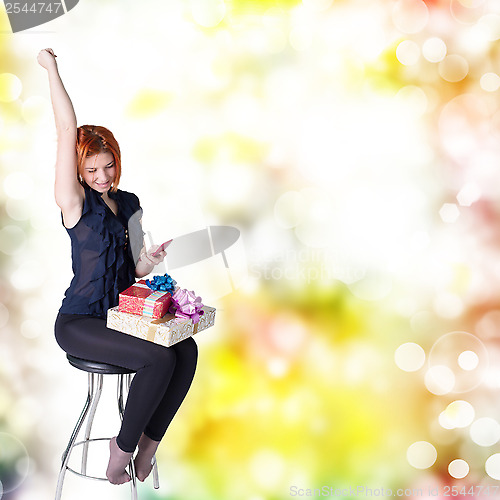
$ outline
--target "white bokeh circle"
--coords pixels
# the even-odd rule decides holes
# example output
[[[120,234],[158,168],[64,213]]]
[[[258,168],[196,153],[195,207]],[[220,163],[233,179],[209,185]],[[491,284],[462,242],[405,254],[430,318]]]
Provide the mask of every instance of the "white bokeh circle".
[[[486,460],[485,467],[486,472],[491,478],[496,480],[500,480],[500,452],[492,455]]]
[[[444,428],[463,428],[469,426],[473,422],[475,415],[475,411],[472,405],[466,401],[460,400],[456,400],[449,404],[442,414],[443,421],[448,427]]]
[[[23,86],[21,81],[16,75],[9,73],[0,73],[0,102],[12,102],[16,100],[20,95],[22,91]]]
[[[445,43],[441,38],[433,37],[426,40],[423,45],[422,50],[423,56],[429,61],[435,63],[442,61],[446,55],[447,51],[447,47]]]
[[[455,385],[455,376],[452,370],[446,366],[442,365],[437,365],[427,369],[424,379],[425,386],[430,392],[436,395],[444,395],[450,393]]]
[[[4,473],[2,488],[2,493],[8,493],[18,488],[24,481],[28,475],[30,462],[28,453],[23,443],[17,438],[11,434],[0,431],[0,468]]]
[[[487,349],[479,338],[465,331],[455,331],[443,335],[434,343],[428,356],[429,376],[438,387],[444,384],[450,393],[462,393],[470,391],[478,386],[482,381],[489,365],[489,361]],[[450,371],[454,377],[453,387],[449,387],[450,381]],[[442,395],[448,392],[435,392],[430,389],[426,380],[426,385],[431,392]],[[444,381],[439,379],[445,375]],[[449,371],[445,370],[441,367],[446,367]]]
[[[418,441],[409,446],[407,453],[407,459],[409,464],[413,467],[417,469],[427,469],[432,466],[435,462],[437,458],[437,451],[435,447],[430,443],[426,441]]]
[[[479,363],[479,358],[475,352],[471,351],[464,351],[459,355],[458,359],[458,363],[460,367],[464,370],[469,371],[476,369]]]
[[[467,462],[461,459],[456,459],[451,462],[448,467],[448,471],[451,476],[457,479],[461,479],[467,476],[470,470],[469,466]]]
[[[425,351],[420,345],[412,342],[407,342],[398,347],[395,352],[395,363],[403,371],[411,372],[419,370],[425,364]]]
[[[421,0],[399,0],[393,5],[392,16],[392,20],[395,26],[403,33],[411,34],[419,32],[423,30],[427,23],[429,18],[429,10],[425,3]]]
[[[473,442],[480,446],[486,447],[495,445],[500,439],[500,424],[495,419],[488,417],[482,417],[473,422],[469,430],[470,436]]]

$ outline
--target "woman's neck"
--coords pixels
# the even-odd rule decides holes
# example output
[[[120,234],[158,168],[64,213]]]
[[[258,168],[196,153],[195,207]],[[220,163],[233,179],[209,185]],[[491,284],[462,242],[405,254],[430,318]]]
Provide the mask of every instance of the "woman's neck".
[[[104,192],[103,192],[101,196],[104,201],[109,204],[110,198],[108,194],[108,191]]]

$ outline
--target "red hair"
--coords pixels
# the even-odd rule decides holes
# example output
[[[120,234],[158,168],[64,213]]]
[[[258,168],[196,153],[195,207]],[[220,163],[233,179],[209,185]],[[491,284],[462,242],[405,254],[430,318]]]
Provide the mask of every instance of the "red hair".
[[[77,128],[77,170],[79,182],[83,185],[86,184],[82,177],[85,159],[103,152],[108,152],[112,154],[116,170],[115,178],[112,185],[111,190],[116,193],[121,173],[121,157],[119,145],[111,131],[102,126],[84,125]]]

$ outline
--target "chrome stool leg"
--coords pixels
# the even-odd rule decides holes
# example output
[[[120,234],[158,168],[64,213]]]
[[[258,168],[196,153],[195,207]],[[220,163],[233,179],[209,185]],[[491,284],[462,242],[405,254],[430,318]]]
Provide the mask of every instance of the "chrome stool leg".
[[[120,374],[118,377],[117,392],[117,396],[118,408],[121,422],[123,421],[124,407],[123,403],[124,399],[124,375]],[[130,482],[131,486],[131,490],[132,500],[137,500],[137,483],[135,470],[134,459],[133,454],[128,465],[129,473],[131,480]],[[127,391],[130,385],[130,373],[127,376]]]
[[[95,414],[100,398],[102,392],[103,380],[103,374],[97,374],[97,389],[95,394],[87,421],[84,443],[83,444],[81,474],[86,475],[87,462],[89,442],[90,434]],[[93,378],[95,374],[88,374]]]
[[[131,490],[132,500],[137,500],[137,482],[134,463],[133,458],[130,460],[129,467],[129,474],[131,478]]]
[[[94,375],[89,373],[88,396],[81,414],[75,426],[72,434],[62,458],[62,463],[58,478],[55,500],[60,500],[61,497],[63,484],[68,462],[75,442],[82,425],[92,403],[94,398]]]
[[[154,456],[153,459],[153,472],[152,470],[153,476],[153,483],[154,489],[158,489],[160,488],[159,481],[159,476],[156,458],[156,456]]]

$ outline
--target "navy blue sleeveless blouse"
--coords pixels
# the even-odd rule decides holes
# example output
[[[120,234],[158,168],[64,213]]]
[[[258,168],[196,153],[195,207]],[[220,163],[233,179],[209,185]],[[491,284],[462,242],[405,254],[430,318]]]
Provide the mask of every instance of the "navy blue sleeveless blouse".
[[[71,240],[73,278],[62,302],[60,313],[92,315],[96,317],[105,318],[108,309],[118,305],[118,294],[135,283],[135,266],[143,245],[143,233],[140,221],[142,214],[139,200],[135,194],[117,189],[116,193],[108,190],[108,196],[117,202],[118,211],[116,216],[102,198],[102,194],[85,185],[85,198],[81,218],[73,228],[66,228]]]

